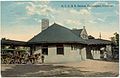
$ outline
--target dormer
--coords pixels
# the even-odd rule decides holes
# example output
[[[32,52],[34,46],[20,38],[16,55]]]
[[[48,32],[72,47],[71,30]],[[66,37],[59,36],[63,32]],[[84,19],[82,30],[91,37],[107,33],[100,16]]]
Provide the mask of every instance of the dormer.
[[[88,35],[86,30],[84,25],[83,28],[80,34],[80,36],[84,39],[88,39]]]

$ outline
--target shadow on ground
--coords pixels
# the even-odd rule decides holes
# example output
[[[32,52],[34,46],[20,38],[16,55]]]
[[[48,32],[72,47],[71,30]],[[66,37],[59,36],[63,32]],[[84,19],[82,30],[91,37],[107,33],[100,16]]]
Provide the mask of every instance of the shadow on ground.
[[[108,72],[100,73],[98,72],[93,74],[89,74],[93,71],[83,71],[77,70],[77,68],[62,66],[57,66],[50,64],[52,65],[16,65],[12,67],[10,68],[12,69],[6,69],[5,71],[1,71],[2,78],[3,77],[90,77],[88,76],[93,77],[106,77],[104,76],[109,77],[117,76],[116,74]]]

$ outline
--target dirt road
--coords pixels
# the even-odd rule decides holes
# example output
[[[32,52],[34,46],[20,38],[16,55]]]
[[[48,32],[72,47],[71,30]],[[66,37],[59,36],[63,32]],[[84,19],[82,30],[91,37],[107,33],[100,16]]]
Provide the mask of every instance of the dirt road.
[[[37,64],[31,65],[33,64],[19,65],[12,64],[10,65],[6,65],[2,64],[1,67],[1,72],[2,70],[1,75],[4,77],[114,77],[118,76],[119,72],[119,63],[117,62],[108,62],[104,61],[90,60],[85,60],[87,61],[83,61],[76,63],[77,62],[73,63],[56,64]]]

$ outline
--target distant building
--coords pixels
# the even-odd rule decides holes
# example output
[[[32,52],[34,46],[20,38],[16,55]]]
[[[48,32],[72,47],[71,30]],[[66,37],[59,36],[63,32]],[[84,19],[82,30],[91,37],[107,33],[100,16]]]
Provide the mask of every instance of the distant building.
[[[88,39],[88,35],[84,25],[83,28],[84,29],[75,29],[71,30],[73,33],[80,37],[84,39]]]

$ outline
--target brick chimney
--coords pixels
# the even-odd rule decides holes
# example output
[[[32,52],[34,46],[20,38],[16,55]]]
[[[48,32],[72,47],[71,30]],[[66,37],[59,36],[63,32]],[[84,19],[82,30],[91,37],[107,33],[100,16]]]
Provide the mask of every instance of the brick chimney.
[[[47,18],[43,19],[42,19],[41,23],[41,27],[42,31],[48,28],[49,26],[49,19],[45,19]]]

